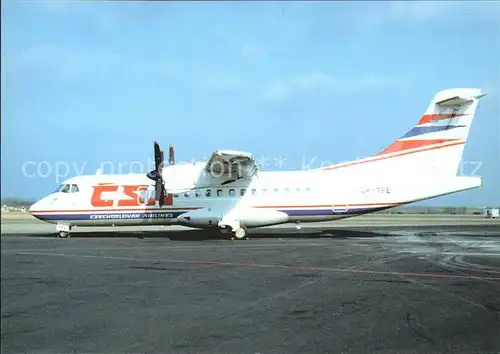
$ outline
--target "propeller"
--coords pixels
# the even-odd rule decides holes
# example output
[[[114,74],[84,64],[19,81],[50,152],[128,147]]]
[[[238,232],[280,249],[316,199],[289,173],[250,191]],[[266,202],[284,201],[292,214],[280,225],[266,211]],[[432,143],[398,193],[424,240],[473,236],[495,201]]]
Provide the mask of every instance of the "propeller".
[[[162,173],[164,162],[164,153],[157,142],[155,140],[154,145],[154,149],[155,169],[151,171],[146,176],[155,182],[155,200],[159,202],[160,207],[164,205],[165,194],[166,192]],[[174,149],[173,145],[170,145],[169,150],[169,165],[173,165],[175,163],[174,156]]]

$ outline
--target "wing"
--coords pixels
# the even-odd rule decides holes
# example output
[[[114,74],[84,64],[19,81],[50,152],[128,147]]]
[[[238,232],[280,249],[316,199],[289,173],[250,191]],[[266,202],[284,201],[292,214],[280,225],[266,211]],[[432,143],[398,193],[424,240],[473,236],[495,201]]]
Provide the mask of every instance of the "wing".
[[[250,153],[238,151],[226,150],[218,150],[213,153],[207,163],[205,168],[207,173],[208,173],[214,177],[218,177],[227,180],[223,183],[229,183],[238,179],[244,178],[247,179],[252,179],[258,172],[258,167],[255,160]]]

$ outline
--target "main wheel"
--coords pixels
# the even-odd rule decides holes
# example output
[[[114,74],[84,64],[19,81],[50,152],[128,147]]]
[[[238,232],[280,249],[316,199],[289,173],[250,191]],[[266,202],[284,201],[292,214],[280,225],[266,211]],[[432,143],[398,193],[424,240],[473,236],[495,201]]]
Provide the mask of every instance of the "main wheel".
[[[233,237],[239,240],[242,240],[247,238],[247,233],[245,229],[241,227],[237,229],[236,229],[233,234]]]

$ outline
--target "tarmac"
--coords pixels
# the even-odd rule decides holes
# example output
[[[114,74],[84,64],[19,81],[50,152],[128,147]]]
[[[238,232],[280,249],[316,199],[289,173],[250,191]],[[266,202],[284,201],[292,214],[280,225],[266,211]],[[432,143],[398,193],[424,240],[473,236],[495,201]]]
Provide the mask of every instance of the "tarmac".
[[[54,226],[33,221],[2,220],[2,314],[1,343],[2,353],[36,352],[41,353],[281,353],[499,353],[500,347],[500,221],[480,218],[409,216],[374,216],[322,224],[304,224],[301,232],[289,226],[251,230],[249,241],[234,241],[209,238],[203,232],[172,227],[75,229],[70,239],[55,238]]]

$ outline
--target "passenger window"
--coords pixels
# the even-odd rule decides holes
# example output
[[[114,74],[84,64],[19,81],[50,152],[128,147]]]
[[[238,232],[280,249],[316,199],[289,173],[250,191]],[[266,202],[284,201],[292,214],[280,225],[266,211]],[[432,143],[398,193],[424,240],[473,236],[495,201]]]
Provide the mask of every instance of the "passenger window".
[[[267,189],[262,189],[262,193],[266,193],[267,191]]]
[[[211,195],[211,190],[209,189],[207,189],[205,195],[207,196],[205,197],[210,197]]]
[[[230,189],[229,191],[229,195],[230,197],[234,197],[235,195],[235,190],[234,189]]]
[[[289,192],[289,188],[285,188],[284,192],[285,191],[287,194]]]
[[[60,192],[65,193],[69,193],[70,189],[70,185],[68,184],[66,184],[60,191]]]
[[[179,198],[179,194],[174,194],[174,198]]]
[[[300,192],[300,188],[296,188],[296,192]]]
[[[196,190],[195,192],[195,196],[198,197],[200,197],[201,194],[199,190]]]
[[[75,193],[79,192],[79,189],[77,185],[76,184],[72,184],[71,186],[70,193]]]
[[[278,190],[276,187],[274,190],[275,193],[279,191]]]
[[[252,196],[256,196],[257,192],[257,190],[256,189],[252,189],[252,193],[251,191]]]
[[[185,192],[184,195],[187,199],[190,195],[190,192],[188,191],[189,192]]]
[[[223,192],[222,189],[218,189],[217,191],[217,195],[218,197],[222,197],[223,196]]]
[[[246,189],[241,189],[240,192],[240,196],[244,196],[246,192]]]

